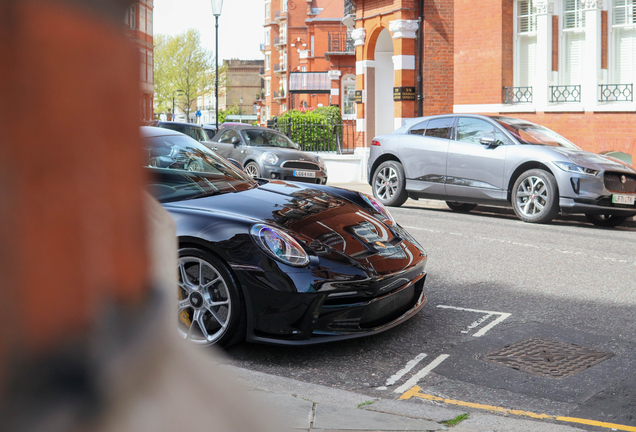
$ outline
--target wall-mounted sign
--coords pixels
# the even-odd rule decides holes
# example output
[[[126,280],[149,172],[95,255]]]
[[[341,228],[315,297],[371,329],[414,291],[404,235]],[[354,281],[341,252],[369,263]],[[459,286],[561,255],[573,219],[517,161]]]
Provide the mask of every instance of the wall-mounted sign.
[[[355,93],[355,102],[358,103],[363,103],[363,90],[356,90]]]
[[[415,87],[393,87],[393,101],[405,101],[416,100]]]

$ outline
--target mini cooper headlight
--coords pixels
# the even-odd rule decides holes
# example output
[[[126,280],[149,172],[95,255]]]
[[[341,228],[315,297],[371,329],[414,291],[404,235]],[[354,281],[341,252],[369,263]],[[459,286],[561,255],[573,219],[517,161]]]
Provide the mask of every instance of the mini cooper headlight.
[[[360,196],[372,207],[385,218],[392,223],[396,222],[395,221],[390,213],[386,207],[380,202],[373,197],[364,193],[359,192]]]
[[[561,162],[553,162],[557,167],[564,171],[573,173],[586,175],[593,176],[597,175],[599,171],[577,165],[573,163]]]
[[[261,157],[264,162],[269,165],[276,165],[279,159],[279,157],[275,154],[271,152],[265,152]]]
[[[256,244],[260,247],[269,255],[273,258],[279,261],[292,266],[299,267],[306,266],[309,262],[309,258],[307,254],[295,239],[281,230],[273,227],[261,224],[257,224],[252,226],[250,233]]]

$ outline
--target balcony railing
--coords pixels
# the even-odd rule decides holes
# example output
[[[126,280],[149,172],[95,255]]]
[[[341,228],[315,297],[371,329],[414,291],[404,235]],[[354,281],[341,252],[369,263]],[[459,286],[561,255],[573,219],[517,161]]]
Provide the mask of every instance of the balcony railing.
[[[504,104],[529,103],[533,102],[533,87],[503,87],[504,99]]]
[[[265,44],[267,43],[260,43],[260,51],[264,51],[267,49],[265,48],[269,46],[269,43]]]
[[[328,32],[328,52],[333,53],[346,53],[355,54],[354,40],[345,32]]]
[[[273,68],[274,70],[274,72],[285,72],[286,70],[286,64],[284,63],[282,64],[275,64]]]
[[[603,85],[599,85],[600,93],[599,102],[615,102],[622,101],[633,102],[633,84],[609,84],[605,85],[601,84]]]
[[[353,15],[355,18],[356,12],[356,5],[354,1],[350,0],[345,0],[344,3],[344,16]]]
[[[549,102],[554,103],[570,102],[581,103],[581,85],[561,85],[559,86],[549,86],[550,96]]]
[[[286,37],[276,37],[274,40],[274,45],[285,45],[286,43]]]
[[[274,91],[274,99],[284,99],[286,96],[284,91]]]
[[[277,21],[287,19],[287,11],[275,11],[275,20]]]

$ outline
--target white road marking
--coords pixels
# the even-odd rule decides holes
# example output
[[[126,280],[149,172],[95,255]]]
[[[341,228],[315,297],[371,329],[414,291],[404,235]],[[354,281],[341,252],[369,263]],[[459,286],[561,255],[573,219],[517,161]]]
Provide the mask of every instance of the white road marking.
[[[403,393],[408,390],[415,386],[418,382],[432,371],[436,367],[450,356],[446,354],[442,354],[408,380],[408,381],[401,386],[394,390],[394,393]]]
[[[491,329],[502,322],[506,319],[512,315],[510,313],[500,312],[496,312],[472,309],[451,306],[443,305],[437,305],[438,308],[451,309],[456,310],[477,313],[481,313],[485,315],[478,320],[474,322],[468,326],[467,330],[461,332],[463,333],[467,333],[471,330],[479,326],[489,319],[494,315],[499,315],[499,317],[471,336],[476,337],[480,337],[484,335]]]
[[[398,381],[407,373],[411,371],[419,362],[428,355],[424,353],[420,353],[415,359],[409,361],[404,368],[399,371],[393,375],[386,381],[386,384],[387,385],[375,388],[378,390],[386,390],[388,386],[392,386]]]

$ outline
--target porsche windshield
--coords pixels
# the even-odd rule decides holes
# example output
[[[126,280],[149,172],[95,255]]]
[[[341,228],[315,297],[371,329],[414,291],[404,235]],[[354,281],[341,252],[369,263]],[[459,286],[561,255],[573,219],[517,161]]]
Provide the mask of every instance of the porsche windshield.
[[[146,138],[144,148],[147,157],[146,166],[151,172],[151,180],[147,190],[161,202],[166,202],[197,198],[212,195],[241,191],[253,188],[257,186],[252,178],[236,168],[201,144],[187,136],[168,135]]]
[[[286,136],[284,134],[269,130],[259,129],[248,129],[240,131],[245,141],[249,146],[272,147],[287,148],[296,150],[300,147],[292,141]]]
[[[512,118],[492,116],[492,119],[496,121],[505,129],[515,137],[521,144],[542,145],[557,147],[562,147],[572,149],[579,149],[576,145],[552,130],[536,124],[522,120]]]

